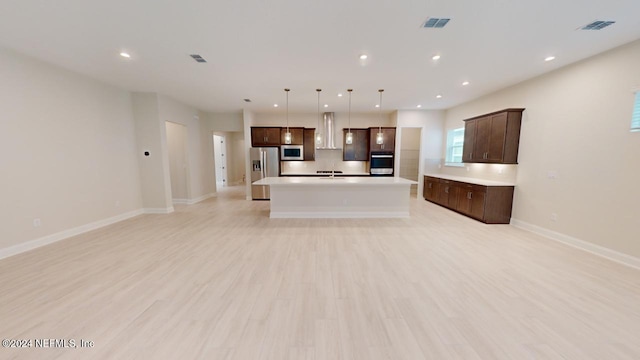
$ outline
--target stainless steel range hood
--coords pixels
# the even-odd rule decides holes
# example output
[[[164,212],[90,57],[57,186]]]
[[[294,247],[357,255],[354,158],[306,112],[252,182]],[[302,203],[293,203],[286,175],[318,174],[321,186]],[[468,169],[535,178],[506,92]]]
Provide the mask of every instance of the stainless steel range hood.
[[[336,147],[335,142],[335,116],[333,112],[323,112],[323,117],[322,130],[323,140],[322,144],[316,147],[317,150],[343,150],[339,147]]]

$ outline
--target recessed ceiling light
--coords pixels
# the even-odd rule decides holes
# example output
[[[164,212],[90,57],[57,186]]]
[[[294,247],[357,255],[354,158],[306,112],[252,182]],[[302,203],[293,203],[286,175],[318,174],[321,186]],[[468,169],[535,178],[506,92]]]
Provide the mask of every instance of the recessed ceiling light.
[[[359,58],[362,60],[365,60],[369,57],[365,54],[361,54]]]
[[[278,106],[278,104],[275,104],[272,106],[277,108]]]
[[[337,93],[339,94],[336,96],[341,97],[344,95],[342,93]]]
[[[247,98],[243,99],[244,102],[250,103],[251,101],[251,99]]]
[[[470,84],[469,81],[464,81],[462,84],[462,86],[466,86]]]
[[[378,108],[381,106],[378,104],[376,104],[375,107]]]
[[[326,108],[330,106],[328,104],[324,104],[325,109]]]
[[[442,95],[438,94],[437,96],[436,94],[436,98],[440,99],[441,97],[442,99]]]
[[[423,107],[420,105],[415,106],[418,108],[419,108]]]
[[[129,58],[131,57],[130,54],[129,54],[125,52],[121,52],[120,55],[120,56],[125,58]]]
[[[546,62],[551,61],[555,59],[555,56],[549,56],[544,59]]]
[[[432,58],[432,60],[438,60],[442,57],[439,55],[434,55]]]

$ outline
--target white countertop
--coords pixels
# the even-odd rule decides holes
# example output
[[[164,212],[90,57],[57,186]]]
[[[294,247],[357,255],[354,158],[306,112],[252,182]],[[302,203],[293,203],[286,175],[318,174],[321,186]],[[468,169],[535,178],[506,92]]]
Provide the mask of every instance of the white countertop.
[[[515,183],[498,181],[488,180],[475,178],[458,176],[443,174],[423,174],[426,176],[444,179],[449,180],[462,182],[479,185],[488,186],[515,186]]]
[[[316,186],[320,185],[355,186],[367,186],[384,185],[395,186],[416,184],[418,182],[398,177],[375,177],[343,177],[337,175],[333,178],[327,176],[315,177],[268,177],[252,183],[255,185],[285,186]]]
[[[315,177],[322,176],[328,176],[331,174],[322,174],[312,173],[290,172],[283,172],[282,171],[281,176],[317,176]],[[337,176],[370,176],[370,172],[355,172],[351,173],[347,173],[335,174]]]

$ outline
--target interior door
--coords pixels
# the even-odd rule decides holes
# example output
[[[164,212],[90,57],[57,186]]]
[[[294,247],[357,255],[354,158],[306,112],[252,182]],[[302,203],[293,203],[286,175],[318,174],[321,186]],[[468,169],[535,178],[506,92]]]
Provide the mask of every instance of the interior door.
[[[214,135],[214,155],[216,171],[216,183],[217,187],[223,187],[227,185],[227,172],[226,151],[225,136]]]

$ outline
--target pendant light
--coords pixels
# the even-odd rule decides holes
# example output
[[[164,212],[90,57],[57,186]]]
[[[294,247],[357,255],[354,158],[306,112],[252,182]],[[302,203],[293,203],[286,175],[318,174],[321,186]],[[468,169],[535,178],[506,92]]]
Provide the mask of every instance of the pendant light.
[[[284,90],[286,93],[286,119],[287,127],[285,135],[285,144],[291,144],[292,138],[292,136],[289,129],[289,102],[288,97],[289,99],[289,93],[290,89],[286,88]]]
[[[316,143],[317,147],[321,147],[322,145],[322,135],[320,117],[320,95],[321,89],[316,89],[317,93],[318,104],[317,111],[318,120],[317,122],[316,139]]]
[[[346,135],[345,142],[345,143],[349,145],[353,143],[353,135],[351,132],[350,125],[351,105],[351,96],[353,89],[349,89],[347,90],[349,93],[349,99],[348,118],[348,131]]]
[[[383,119],[382,114],[382,94],[384,90],[385,89],[379,89],[380,98],[379,103],[379,107],[380,121],[379,130],[376,136],[376,144],[380,145],[384,142],[383,138],[383,134],[381,130],[381,124]]]

